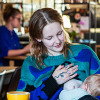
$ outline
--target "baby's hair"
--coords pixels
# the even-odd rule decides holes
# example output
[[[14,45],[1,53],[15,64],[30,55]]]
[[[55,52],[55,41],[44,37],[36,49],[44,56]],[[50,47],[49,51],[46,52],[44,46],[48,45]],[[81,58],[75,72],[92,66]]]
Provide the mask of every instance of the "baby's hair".
[[[85,79],[84,83],[88,85],[90,92],[92,96],[100,96],[100,74],[93,74],[95,75],[91,75]]]

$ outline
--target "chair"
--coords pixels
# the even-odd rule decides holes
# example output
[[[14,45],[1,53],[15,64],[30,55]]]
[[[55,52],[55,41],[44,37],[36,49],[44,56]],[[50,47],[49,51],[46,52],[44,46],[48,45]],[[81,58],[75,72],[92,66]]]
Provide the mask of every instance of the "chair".
[[[100,60],[100,45],[95,45],[95,52],[99,58]]]
[[[1,92],[4,80],[4,78],[6,71],[2,71],[4,72],[0,73],[0,98],[1,96]]]
[[[5,94],[3,98],[3,100],[7,100],[6,95],[7,92],[12,91],[16,91],[20,78],[21,72],[21,68],[20,67],[15,69],[14,73],[13,73],[11,78],[7,89]]]
[[[15,71],[12,76],[8,89],[8,91],[16,91],[20,78],[21,72],[21,68],[16,68]]]
[[[1,93],[4,80],[4,78],[6,71],[2,71],[4,72],[0,73],[0,100],[2,100],[2,94]]]
[[[5,71],[3,71],[0,75],[0,100],[4,100],[3,97],[5,96],[6,92],[7,89],[11,79],[12,75],[14,72],[7,73],[6,69]]]

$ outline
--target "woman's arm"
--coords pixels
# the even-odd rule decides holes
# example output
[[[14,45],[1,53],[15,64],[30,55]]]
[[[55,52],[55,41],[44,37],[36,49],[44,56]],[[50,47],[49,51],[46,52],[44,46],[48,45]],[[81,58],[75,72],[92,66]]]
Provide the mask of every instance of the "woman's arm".
[[[46,100],[52,97],[55,92],[59,89],[59,86],[53,77],[51,76],[52,72],[52,70],[53,66],[49,67],[46,68],[41,70],[37,69],[35,65],[35,61],[32,60],[31,62],[31,57],[29,57],[24,61],[21,71],[21,77],[17,90],[20,91],[26,91],[30,92],[31,96],[30,94],[30,100],[38,100],[38,99],[40,100],[40,98],[44,100]],[[50,72],[51,74],[49,74]]]
[[[95,74],[100,74],[100,61],[98,57],[94,51],[89,47],[91,57],[90,55],[90,63],[89,61],[90,65],[90,75]]]
[[[8,50],[8,56],[15,56],[23,54],[30,52],[30,44],[29,44],[22,49],[12,50]]]
[[[59,89],[63,83],[69,80],[70,79],[66,77],[68,76],[69,77],[67,73],[63,76],[65,77],[58,76],[60,77],[56,80],[54,77],[59,74],[66,70],[65,67],[60,68],[62,67],[60,66],[55,70],[53,76],[52,74],[53,70],[53,66],[49,67],[45,67],[47,68],[41,70],[37,69],[35,65],[35,61],[32,60],[32,62],[30,58],[28,60],[28,57],[26,61],[25,59],[23,66],[22,65],[21,77],[18,87],[17,91],[18,90],[22,91],[27,91],[31,93],[30,98],[30,100],[38,100],[40,98],[44,100],[50,99]],[[72,75],[75,71],[72,70],[76,69],[78,69],[74,67],[70,69],[69,69],[71,73],[72,76],[71,76],[72,78],[77,74],[73,75]],[[62,83],[60,83],[61,81],[62,79]],[[60,70],[61,69],[63,70]]]

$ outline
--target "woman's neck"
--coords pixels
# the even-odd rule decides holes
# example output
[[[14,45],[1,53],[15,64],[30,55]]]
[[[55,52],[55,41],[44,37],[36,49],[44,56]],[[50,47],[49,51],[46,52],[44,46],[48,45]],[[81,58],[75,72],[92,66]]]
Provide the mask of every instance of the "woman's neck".
[[[57,56],[62,54],[62,52],[54,52],[48,51],[48,55],[51,56]]]
[[[5,25],[8,30],[12,32],[13,30],[13,28],[11,24],[10,23],[6,23],[6,25]]]

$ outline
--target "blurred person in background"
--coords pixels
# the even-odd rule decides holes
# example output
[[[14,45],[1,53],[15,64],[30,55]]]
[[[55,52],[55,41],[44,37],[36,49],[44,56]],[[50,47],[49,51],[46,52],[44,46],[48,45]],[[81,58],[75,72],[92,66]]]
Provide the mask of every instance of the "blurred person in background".
[[[19,9],[15,8],[10,4],[6,5],[6,6],[3,13],[3,18],[5,22],[5,25],[0,26],[0,66],[6,66],[8,65],[8,61],[7,63],[3,58],[6,56],[16,56],[24,54],[30,52],[30,44],[29,44],[23,48],[22,48],[20,44],[19,39],[15,31],[14,32],[14,28],[18,28],[19,27],[21,23],[21,19],[22,15]]]

